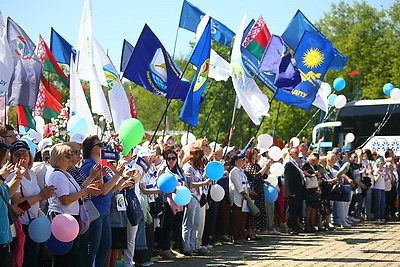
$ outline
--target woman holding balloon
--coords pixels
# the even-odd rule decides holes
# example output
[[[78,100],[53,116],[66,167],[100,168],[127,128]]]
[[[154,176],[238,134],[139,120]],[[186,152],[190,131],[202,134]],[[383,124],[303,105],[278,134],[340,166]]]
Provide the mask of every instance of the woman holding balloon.
[[[171,231],[173,234],[173,239],[177,248],[180,248],[182,240],[182,230],[181,230],[183,218],[183,206],[176,204],[172,197],[172,193],[166,194],[167,198],[167,202],[163,204],[165,204],[165,211],[163,214],[163,224],[160,229],[159,242],[160,249],[162,250],[162,256],[167,259],[174,259],[176,256],[176,252],[171,249]],[[178,155],[174,149],[166,149],[163,154],[164,161],[158,168],[157,177],[160,177],[163,173],[168,173],[174,176],[177,186],[187,186],[186,179],[184,172],[180,167],[178,161]]]
[[[204,174],[204,163],[203,161],[204,153],[202,149],[196,147],[190,150],[188,155],[183,161],[183,170],[184,170],[188,185],[192,195],[190,202],[185,209],[184,213],[182,234],[183,238],[183,246],[184,254],[188,256],[192,255],[193,253],[198,252],[196,248],[196,233],[199,227],[200,219],[200,201],[203,191],[202,187],[211,184],[211,180],[207,179]]]
[[[71,164],[72,155],[70,146],[64,145],[57,145],[52,148],[50,159],[50,163],[54,170],[49,179],[49,184],[56,188],[55,193],[49,200],[49,212],[50,216],[53,220],[53,224],[56,224],[55,219],[58,215],[65,214],[72,215],[75,219],[79,220],[79,200],[89,194],[95,195],[100,193],[99,182],[92,183],[81,189],[80,185],[75,180],[67,171],[67,169]],[[77,233],[79,229],[74,229],[73,224],[69,225],[51,225],[53,226],[61,231],[71,231],[71,235],[68,237],[69,241],[63,241],[65,242],[74,241],[72,249],[67,253],[63,255],[55,255],[54,260],[54,266],[76,266],[77,257],[76,256],[76,247],[79,241],[79,236],[74,236],[73,232]],[[55,239],[60,234],[52,230]],[[50,246],[48,250],[52,250]]]
[[[116,174],[107,167],[103,167],[101,175],[102,179],[98,181],[102,183],[100,187],[100,195],[91,197],[94,205],[100,213],[100,217],[92,222],[91,222],[89,230],[89,251],[88,266],[91,266],[95,260],[95,266],[99,266],[103,267],[109,250],[111,247],[111,228],[109,216],[111,204],[112,190],[116,185],[120,177],[123,173],[125,167],[123,163],[119,161]],[[101,150],[107,145],[101,141],[97,135],[86,137],[83,143],[83,155],[84,161],[81,169],[88,177],[92,167],[101,163]]]
[[[26,203],[28,209],[24,216],[19,219],[22,224],[22,228],[26,237],[24,245],[24,259],[23,266],[38,266],[38,262],[39,244],[38,240],[33,240],[29,234],[28,229],[31,222],[38,217],[39,211],[39,203],[54,195],[56,187],[52,186],[46,186],[41,190],[40,190],[35,173],[31,170],[33,163],[33,157],[28,145],[25,141],[21,140],[13,142],[10,150],[11,156],[10,162],[13,164],[17,163],[26,170],[23,174],[20,186],[12,198],[12,204]],[[5,180],[10,181],[15,176],[12,174]]]

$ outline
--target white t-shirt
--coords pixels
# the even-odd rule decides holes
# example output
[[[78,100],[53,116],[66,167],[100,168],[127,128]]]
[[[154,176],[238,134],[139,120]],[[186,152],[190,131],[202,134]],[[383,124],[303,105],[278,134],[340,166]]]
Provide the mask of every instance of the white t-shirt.
[[[380,175],[381,177],[377,182],[375,179],[375,183],[374,188],[380,190],[385,190],[385,180],[386,174],[385,170],[380,171],[379,169],[375,169],[374,171],[374,175]]]
[[[18,188],[16,192],[21,194],[21,187],[22,187],[23,198],[24,197],[30,197],[36,195],[40,193],[40,189],[38,185],[37,178],[33,170],[28,170],[31,179],[29,181],[25,176],[21,181],[21,186],[19,187]],[[21,223],[25,225],[29,225],[29,217],[33,220],[33,219],[38,217],[39,207],[39,203],[37,202],[30,206],[32,207],[20,218]],[[6,179],[7,183],[8,182],[16,175],[14,174],[10,174]],[[27,215],[29,211],[29,216]]]
[[[66,177],[64,173],[60,171],[54,171],[49,178],[49,185],[53,185],[57,188],[53,197],[49,198],[49,212],[65,213],[73,215],[79,215],[79,204],[78,200],[77,200],[66,206],[65,206],[60,202],[59,197],[66,195],[73,194],[77,193],[80,189],[79,185],[71,175],[67,173],[68,177]]]

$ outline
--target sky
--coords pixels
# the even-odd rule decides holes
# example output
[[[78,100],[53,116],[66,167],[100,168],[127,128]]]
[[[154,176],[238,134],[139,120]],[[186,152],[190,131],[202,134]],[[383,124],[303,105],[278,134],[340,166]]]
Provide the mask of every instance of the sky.
[[[116,0],[112,1],[100,0],[92,0],[93,24],[93,33],[103,48],[109,55],[115,66],[119,69],[122,46],[124,38],[134,46],[146,22],[163,44],[169,53],[173,55],[175,39],[177,38],[175,57],[186,57],[190,52],[189,41],[194,41],[195,34],[184,29],[178,29],[179,21],[183,0]],[[339,3],[339,0],[293,0],[277,1],[255,0],[188,0],[204,12],[209,12],[212,17],[229,27],[232,31],[236,32],[245,12],[247,11],[247,24],[251,19],[255,19],[262,15],[271,33],[281,35],[296,12],[299,8],[312,23],[316,22],[331,10],[331,3]],[[4,21],[9,16],[25,30],[25,31],[36,44],[40,33],[50,47],[50,32],[52,27],[70,43],[76,47],[79,30],[81,14],[84,0],[21,0],[17,2],[9,0],[3,0],[0,6]],[[395,0],[366,0],[368,4],[378,9],[387,8],[393,4]],[[347,0],[345,2],[354,3]]]

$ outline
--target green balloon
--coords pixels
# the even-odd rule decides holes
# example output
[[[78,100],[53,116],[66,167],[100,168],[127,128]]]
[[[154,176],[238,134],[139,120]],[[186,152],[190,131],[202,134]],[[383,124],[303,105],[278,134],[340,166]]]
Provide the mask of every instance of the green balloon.
[[[142,123],[138,120],[134,118],[130,118],[130,119],[125,120],[121,125],[119,129],[119,136],[121,141],[124,148],[123,152],[121,153],[124,155],[128,154],[129,150],[131,149],[138,144],[139,144],[142,139],[144,135],[144,128]]]

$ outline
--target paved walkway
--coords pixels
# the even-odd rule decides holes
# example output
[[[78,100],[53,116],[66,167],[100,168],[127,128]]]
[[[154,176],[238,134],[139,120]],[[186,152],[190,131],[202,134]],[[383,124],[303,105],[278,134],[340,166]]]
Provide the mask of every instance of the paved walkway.
[[[318,233],[317,235],[300,234],[299,236],[291,236],[284,234],[277,236],[262,236],[262,240],[249,242],[244,245],[224,245],[213,247],[206,256],[185,257],[174,261],[158,261],[152,266],[183,266],[187,267],[202,266],[303,266],[400,266],[400,222],[389,222],[385,224],[379,224],[372,222],[365,222],[357,225],[350,229],[339,229],[334,231]]]

